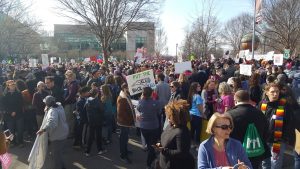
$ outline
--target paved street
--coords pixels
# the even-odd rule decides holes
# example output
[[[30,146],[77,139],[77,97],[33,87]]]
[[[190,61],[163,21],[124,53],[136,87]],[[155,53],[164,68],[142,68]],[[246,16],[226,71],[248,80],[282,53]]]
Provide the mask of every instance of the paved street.
[[[129,148],[133,153],[129,158],[134,162],[131,164],[124,164],[119,158],[119,146],[118,137],[115,133],[113,136],[113,144],[104,147],[109,151],[107,153],[101,156],[97,156],[96,146],[94,142],[94,147],[90,157],[85,157],[83,149],[82,151],[72,149],[72,140],[68,140],[69,146],[68,145],[65,153],[67,160],[66,159],[67,165],[67,169],[142,169],[146,168],[146,158],[147,154],[143,151],[140,143],[140,139],[136,137],[135,130],[131,130],[131,137],[129,144]],[[11,169],[27,169],[28,165],[27,159],[30,152],[32,146],[32,142],[27,142],[25,147],[23,148],[14,147],[10,149],[10,153],[12,154],[14,159],[12,164]],[[286,154],[284,169],[293,169],[293,164],[294,162],[292,156]],[[196,158],[196,152],[192,150]]]
[[[128,148],[133,152],[129,157],[134,162],[131,164],[124,164],[119,158],[119,144],[117,134],[113,134],[113,143],[104,147],[109,151],[101,156],[97,156],[96,146],[94,142],[93,148],[91,152],[91,157],[86,157],[83,150],[81,151],[72,149],[72,140],[68,140],[69,145],[67,148],[65,153],[67,160],[66,168],[69,169],[141,169],[146,168],[146,152],[142,151],[141,145],[138,138],[131,139],[129,143],[130,143]],[[31,149],[33,143],[28,142],[24,148],[18,148],[18,147],[10,149],[10,153],[13,154],[14,159],[12,164],[11,169],[24,169],[28,167],[27,159]],[[132,130],[131,134],[131,138],[135,136],[135,130]]]

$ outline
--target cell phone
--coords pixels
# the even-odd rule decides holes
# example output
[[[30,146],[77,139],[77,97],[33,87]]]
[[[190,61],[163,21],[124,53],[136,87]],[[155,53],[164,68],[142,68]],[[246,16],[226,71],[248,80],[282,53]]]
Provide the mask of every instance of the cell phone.
[[[240,163],[236,164],[233,166],[233,169],[237,169],[243,164],[238,164]]]
[[[11,135],[11,133],[9,129],[8,129],[4,131],[4,133],[6,137],[10,137]]]
[[[11,133],[9,129],[8,129],[4,131],[5,136],[11,141],[12,141],[14,137],[12,133]]]

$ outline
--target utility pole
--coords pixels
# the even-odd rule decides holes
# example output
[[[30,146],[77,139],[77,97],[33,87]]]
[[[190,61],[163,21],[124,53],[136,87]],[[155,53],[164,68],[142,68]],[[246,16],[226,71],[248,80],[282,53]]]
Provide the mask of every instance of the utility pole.
[[[178,58],[177,53],[178,43],[176,43],[176,62],[178,62]]]

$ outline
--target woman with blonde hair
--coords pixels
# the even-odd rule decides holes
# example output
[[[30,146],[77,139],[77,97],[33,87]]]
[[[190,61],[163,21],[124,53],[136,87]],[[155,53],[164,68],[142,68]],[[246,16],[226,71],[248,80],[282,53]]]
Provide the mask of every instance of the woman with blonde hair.
[[[193,156],[190,154],[190,150],[191,140],[187,126],[187,117],[189,106],[186,100],[179,100],[175,100],[169,103],[165,106],[166,114],[169,124],[162,134],[161,137],[161,143],[157,143],[156,145],[153,145],[156,149],[160,151],[160,167],[163,169],[195,169],[195,164]]]
[[[112,130],[114,114],[113,109],[112,100],[112,96],[109,85],[105,84],[101,86],[102,95],[101,96],[101,100],[104,106],[104,119],[106,128],[106,137],[105,144],[110,144],[112,141]]]
[[[252,169],[252,166],[242,145],[240,141],[230,138],[230,134],[233,128],[233,121],[231,116],[227,113],[223,114],[218,113],[214,113],[208,122],[206,132],[211,135],[210,138],[202,142],[199,147],[198,156],[198,169],[216,168],[229,169],[235,168],[238,169]]]
[[[220,98],[216,100],[218,104],[217,105],[217,110],[219,113],[223,113],[227,111],[233,107],[234,105],[234,98],[232,94],[232,90],[230,86],[225,82],[222,82],[219,86],[218,90],[220,97]]]

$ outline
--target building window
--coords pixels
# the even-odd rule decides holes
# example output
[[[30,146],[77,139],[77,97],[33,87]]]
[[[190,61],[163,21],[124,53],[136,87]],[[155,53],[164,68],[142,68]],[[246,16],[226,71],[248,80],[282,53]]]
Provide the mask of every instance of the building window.
[[[138,48],[145,47],[146,41],[146,37],[136,37],[136,42],[135,40],[136,44],[136,48]]]

